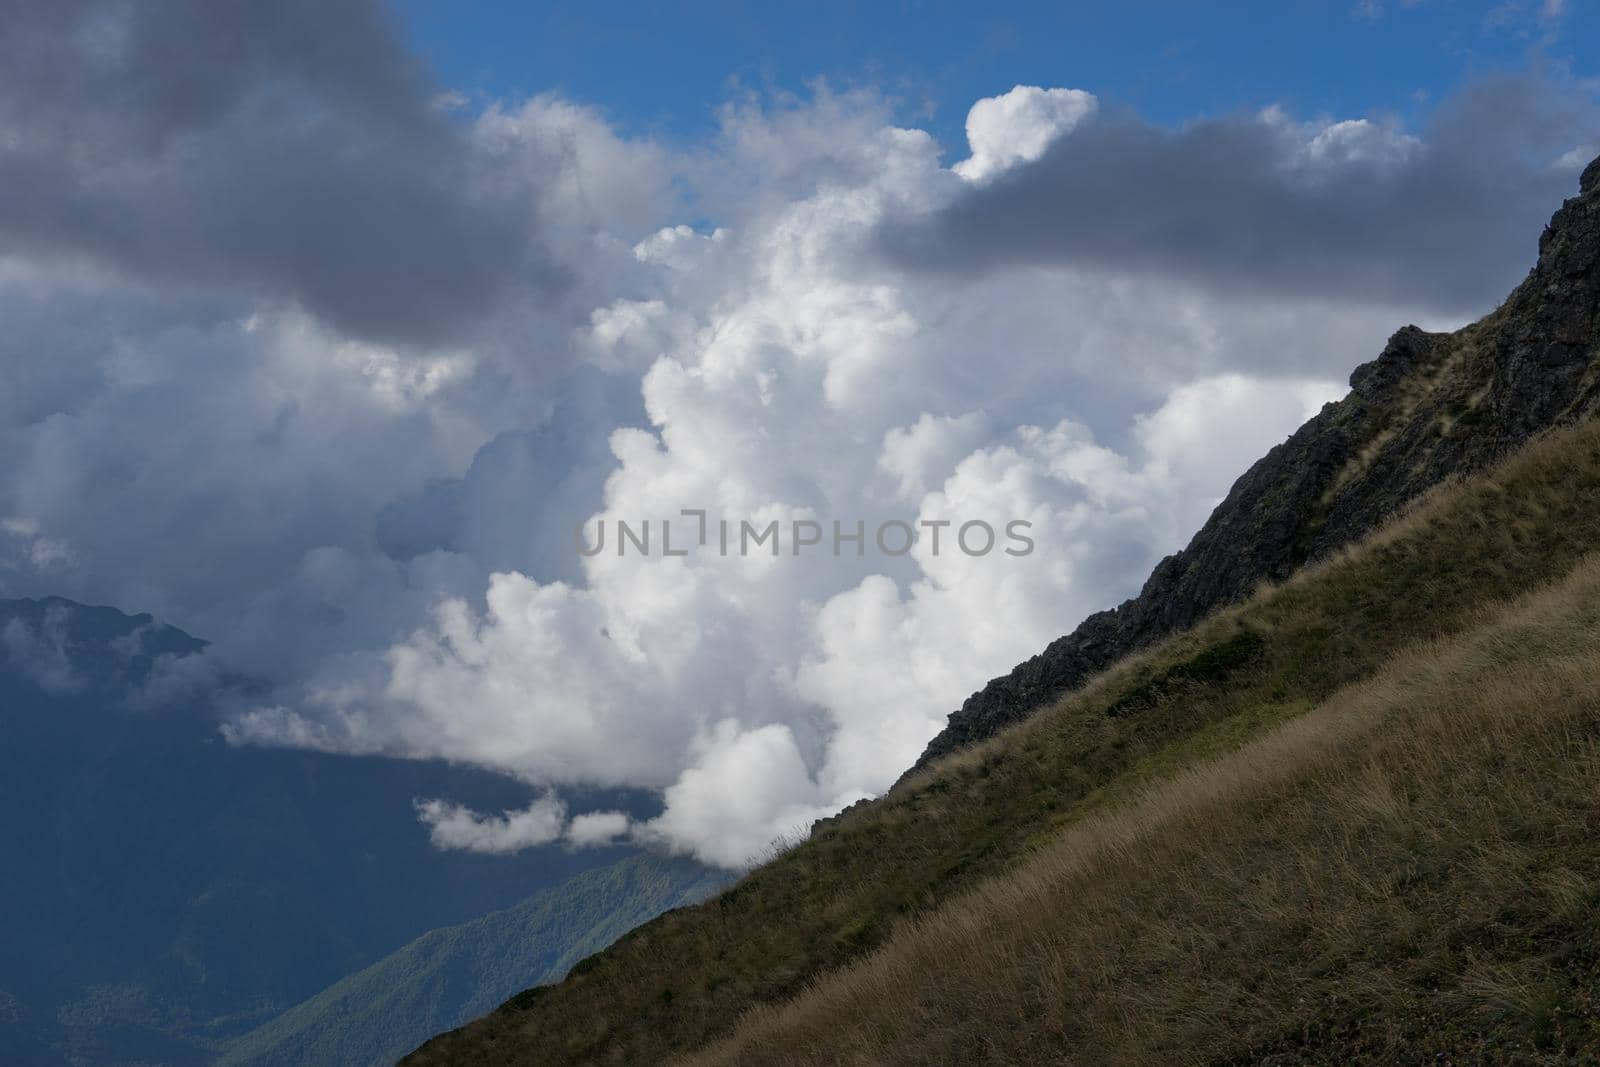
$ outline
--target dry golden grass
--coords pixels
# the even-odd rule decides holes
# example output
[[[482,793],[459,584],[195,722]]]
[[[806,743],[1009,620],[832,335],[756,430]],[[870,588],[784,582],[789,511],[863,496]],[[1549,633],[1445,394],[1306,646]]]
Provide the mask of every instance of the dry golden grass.
[[[1600,424],[1592,422],[1535,443],[1483,477],[1440,489],[1361,545],[1117,667],[1043,713],[910,779],[880,801],[851,812],[706,904],[661,916],[584,963],[560,985],[526,992],[463,1030],[436,1038],[407,1061],[417,1064],[659,1063],[725,1036],[752,1007],[781,1005],[899,936],[897,932],[989,880],[1008,876],[1059,839],[1201,764],[1239,750],[1258,737],[1335,699],[1350,700],[1398,654],[1480,628],[1510,599],[1560,579],[1600,545]],[[1044,1033],[1063,1033],[1067,1023],[1047,1013]],[[996,1033],[1025,1025],[995,1014]],[[1024,956],[1014,965],[1023,975],[1038,962]],[[1122,995],[1140,997],[1137,982]]]
[[[1008,876],[991,880],[902,931],[864,961],[825,978],[788,1006],[754,1008],[732,1038],[684,1062],[695,1064],[1155,1063],[1326,1057],[1330,1061],[1500,1058],[1512,1063],[1594,1052],[1600,1045],[1595,907],[1600,889],[1600,561],[1589,561],[1558,588],[1536,595],[1460,637],[1400,656],[1378,675],[1220,759],[1183,770],[1127,805],[1077,823]]]

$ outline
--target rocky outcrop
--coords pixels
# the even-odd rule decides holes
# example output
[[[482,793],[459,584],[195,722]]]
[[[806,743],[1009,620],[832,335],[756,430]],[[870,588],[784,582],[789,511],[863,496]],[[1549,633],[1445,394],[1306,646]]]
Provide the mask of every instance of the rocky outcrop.
[[[1265,580],[1274,582],[1374,530],[1398,509],[1447,477],[1481,469],[1545,429],[1589,415],[1600,403],[1600,167],[1599,158],[1582,173],[1580,195],[1563,203],[1540,238],[1538,263],[1496,312],[1452,334],[1434,334],[1409,326],[1395,333],[1377,359],[1355,369],[1348,397],[1333,403],[1247,471],[1184,550],[1160,562],[1137,597],[1087,619],[1073,632],[970,697],[929,745],[913,770],[1024,719],[1122,658],[1244,596]]]

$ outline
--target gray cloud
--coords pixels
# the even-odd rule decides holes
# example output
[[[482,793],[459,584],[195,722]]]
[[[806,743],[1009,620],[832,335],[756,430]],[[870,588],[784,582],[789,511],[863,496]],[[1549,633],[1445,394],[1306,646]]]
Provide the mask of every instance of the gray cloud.
[[[54,616],[47,614],[37,627],[30,626],[24,619],[16,617],[8,618],[0,628],[0,664],[26,678],[45,692],[56,693],[70,692],[82,687],[85,681],[76,673],[66,642],[62,617],[59,613]]]
[[[435,87],[403,45],[392,19],[376,2],[324,3],[296,0],[265,4],[195,0],[147,4],[97,0],[11,0],[4,7],[0,63],[0,249],[15,255],[84,258],[139,279],[293,301],[343,331],[383,340],[433,342],[459,338],[511,285],[558,282],[560,275],[534,239],[536,200],[526,172],[506,173],[435,102]]]
[[[647,418],[638,397],[637,382],[605,375],[588,365],[577,368],[565,382],[546,421],[535,430],[502,432],[477,450],[464,476],[436,480],[386,505],[377,515],[375,531],[378,546],[392,559],[404,562],[433,551],[459,552],[477,560],[486,571],[519,570],[546,581],[582,581],[580,558],[572,549],[573,526],[599,510],[603,503],[601,472],[613,465],[608,436],[618,421],[640,423]]]
[[[1475,84],[1444,104],[1417,138],[1379,122],[1347,123],[1320,131],[1282,119],[1251,115],[1201,120],[1171,131],[1124,113],[1092,118],[1060,140],[1041,158],[964,192],[939,212],[888,219],[879,230],[879,248],[906,269],[972,275],[1011,265],[1063,263],[1158,274],[1260,297],[1300,296],[1383,301],[1445,314],[1481,312],[1514,285],[1534,256],[1534,238],[1552,209],[1574,191],[1579,160],[1561,156],[1600,141],[1600,112],[1590,91],[1567,84],[1504,76]]]

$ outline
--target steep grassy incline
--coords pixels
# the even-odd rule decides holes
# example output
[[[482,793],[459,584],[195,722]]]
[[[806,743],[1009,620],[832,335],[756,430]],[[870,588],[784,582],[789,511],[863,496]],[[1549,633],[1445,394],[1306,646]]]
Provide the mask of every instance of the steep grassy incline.
[[[700,902],[727,883],[727,875],[697,863],[640,854],[583,874],[514,906],[459,925],[432,931],[378,962],[350,976],[234,1042],[216,1067],[261,1067],[292,1064],[298,1067],[372,1067],[390,1064],[429,1035],[477,1017],[513,993],[532,984],[560,980],[575,962],[600,950],[631,929],[669,909]]]
[[[1478,629],[1501,602],[1563,577],[1600,544],[1600,428],[1589,422],[1538,442],[1483,476],[1435,494],[1366,542],[1118,666],[1047,711],[902,783],[885,799],[856,808],[710,902],[661,917],[576,968],[562,984],[524,993],[477,1023],[431,1041],[408,1060],[413,1064],[655,1063],[726,1036],[748,1009],[787,1000],[827,973],[884,944],[893,931],[986,880],[1010,874],[1040,845],[1205,758],[1228,752],[1375,675],[1402,649]]]
[[[1459,638],[1419,649],[1232,755],[1197,765],[1128,804],[1076,824],[1008,877],[993,880],[894,937],[883,949],[782,1008],[760,1010],[732,1038],[691,1063],[833,1067],[840,1064],[1461,1063],[1593,1062],[1600,1047],[1600,839],[1600,561],[1597,554],[1556,588],[1529,597]]]

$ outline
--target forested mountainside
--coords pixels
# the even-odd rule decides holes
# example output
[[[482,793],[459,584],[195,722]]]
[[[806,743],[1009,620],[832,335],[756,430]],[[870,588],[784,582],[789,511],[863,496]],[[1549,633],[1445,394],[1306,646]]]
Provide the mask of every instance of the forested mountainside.
[[[230,1044],[217,1067],[377,1067],[388,1065],[431,1034],[472,1020],[530,984],[559,981],[576,962],[606,947],[618,937],[664,911],[702,901],[729,882],[732,874],[687,860],[638,853],[535,894],[513,906],[458,925],[431,931],[376,963],[340,981]]]

